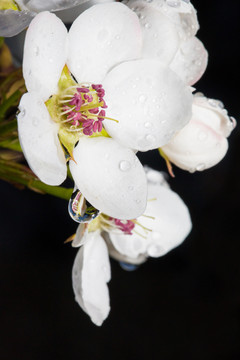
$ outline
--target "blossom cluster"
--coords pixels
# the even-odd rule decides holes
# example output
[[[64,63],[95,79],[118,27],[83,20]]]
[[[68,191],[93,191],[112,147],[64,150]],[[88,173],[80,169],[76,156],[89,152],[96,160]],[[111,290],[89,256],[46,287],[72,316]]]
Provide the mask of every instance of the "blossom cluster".
[[[178,195],[172,192],[161,174],[150,169],[144,169],[137,156],[137,152],[158,149],[170,168],[172,164],[191,172],[204,170],[215,165],[225,156],[228,146],[227,139],[235,125],[235,120],[229,116],[222,103],[196,92],[192,86],[200,79],[206,69],[208,54],[203,44],[196,36],[199,27],[196,10],[188,0],[131,0],[124,3],[112,2],[92,6],[77,17],[68,32],[62,21],[55,15],[47,11],[40,12],[31,22],[26,34],[23,63],[23,74],[28,92],[23,95],[19,105],[18,123],[19,139],[28,164],[41,181],[49,185],[59,185],[66,179],[68,167],[75,184],[74,192],[69,204],[69,213],[79,224],[72,246],[80,246],[73,268],[73,287],[77,302],[98,326],[108,317],[110,307],[107,283],[110,279],[110,268],[108,254],[126,264],[140,264],[149,257],[158,257],[164,255],[182,242],[190,232],[191,221],[188,209]]]

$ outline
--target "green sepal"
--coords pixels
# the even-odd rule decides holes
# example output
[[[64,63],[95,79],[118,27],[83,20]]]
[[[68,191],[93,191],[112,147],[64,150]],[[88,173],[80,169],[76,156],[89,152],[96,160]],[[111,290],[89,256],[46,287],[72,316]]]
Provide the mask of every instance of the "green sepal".
[[[68,68],[67,65],[65,65],[62,71],[61,76],[59,80],[58,85],[59,92],[61,92],[65,90],[66,89],[71,86],[75,86],[76,84],[76,82],[74,81]]]
[[[66,161],[71,160],[75,161],[73,155],[73,151],[76,144],[79,140],[79,134],[76,132],[71,132],[67,130],[64,128],[60,127],[58,134],[59,139],[64,151],[66,156]]]

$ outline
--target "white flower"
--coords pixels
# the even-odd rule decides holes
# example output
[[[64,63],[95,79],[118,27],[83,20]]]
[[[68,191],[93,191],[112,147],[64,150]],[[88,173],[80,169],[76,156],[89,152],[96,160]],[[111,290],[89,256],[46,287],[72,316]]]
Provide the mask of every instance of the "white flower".
[[[207,65],[208,55],[206,50],[200,40],[195,36],[199,28],[196,11],[190,1],[178,0],[155,0],[151,1],[145,0],[131,0],[126,3],[139,17],[143,33],[143,47],[142,58],[157,58],[163,63],[167,65],[181,77],[185,83],[192,85],[198,81],[203,74]]]
[[[63,128],[68,142],[76,135],[79,142],[73,151],[74,161],[70,160],[70,168],[77,186],[89,202],[103,212],[117,218],[133,218],[139,216],[145,209],[147,188],[143,168],[131,149],[147,150],[164,145],[191,119],[192,91],[169,69],[156,60],[135,60],[141,55],[142,37],[140,25],[136,15],[124,5],[119,3],[109,3],[94,6],[82,13],[74,22],[68,34],[63,23],[53,14],[45,12],[38,14],[31,23],[26,35],[23,64],[23,72],[28,92],[22,97],[19,108],[21,112],[18,116],[19,136],[23,151],[31,168],[42,181],[51,185],[59,185],[65,178],[67,169],[63,151],[58,139]],[[96,130],[101,120],[93,122],[94,115],[82,110],[86,106],[77,103],[79,92],[86,90],[90,98],[88,105],[89,110],[94,102],[103,107],[107,103],[106,116],[104,111],[104,126],[112,138],[89,138],[81,135]],[[66,80],[71,86],[63,88],[62,76],[66,78],[65,64],[78,82],[73,84],[73,80]]]
[[[109,295],[106,283],[110,280],[110,266],[107,254],[107,247],[111,256],[117,260],[126,262],[129,264],[140,264],[146,260],[148,256],[157,257],[164,255],[182,242],[187,236],[191,229],[191,220],[187,207],[177,194],[171,191],[162,174],[150,168],[146,169],[148,181],[149,200],[145,213],[137,219],[126,221],[122,221],[108,217],[102,214],[94,220],[88,225],[80,224],[72,244],[75,247],[80,246],[73,268],[73,287],[76,300],[80,306],[90,317],[93,322],[97,325],[101,325],[108,315],[110,309],[109,302]]]
[[[138,258],[141,254],[152,257],[159,257],[164,255],[174,248],[182,243],[189,233],[191,229],[191,221],[188,209],[180,197],[168,187],[166,183],[159,184],[159,183],[148,181],[148,200],[146,209],[143,215],[137,218],[132,234],[123,233],[119,234],[113,231],[109,233],[110,240],[118,252],[133,259]],[[151,176],[152,169],[149,176]]]
[[[227,137],[229,136],[235,125],[235,120],[229,116],[222,103],[216,100],[208,99],[201,94],[197,93],[194,97],[193,106],[193,113],[191,121],[166,145],[161,148],[170,161],[182,169],[192,172],[205,170],[215,165],[222,160],[226,153],[228,148],[228,144]]]
[[[20,32],[28,27],[34,16],[39,12],[48,10],[51,11],[57,11],[71,8],[84,3],[89,0],[49,0],[45,1],[37,0],[3,0],[0,4],[0,36],[6,37],[10,37],[16,35]]]

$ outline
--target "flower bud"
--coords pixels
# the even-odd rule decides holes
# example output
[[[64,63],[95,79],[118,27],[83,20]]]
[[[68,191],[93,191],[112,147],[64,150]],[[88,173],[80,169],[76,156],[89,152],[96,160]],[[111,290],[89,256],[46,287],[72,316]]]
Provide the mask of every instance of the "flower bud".
[[[228,114],[223,105],[220,101],[206,98],[202,94],[198,93],[194,97],[192,112],[192,117],[189,123],[180,131],[176,135],[168,144],[162,147],[162,150],[169,160],[171,162],[180,168],[192,172],[205,170],[215,165],[222,160],[226,153],[228,148],[228,143],[227,138],[235,126],[236,122],[234,118],[228,116]]]

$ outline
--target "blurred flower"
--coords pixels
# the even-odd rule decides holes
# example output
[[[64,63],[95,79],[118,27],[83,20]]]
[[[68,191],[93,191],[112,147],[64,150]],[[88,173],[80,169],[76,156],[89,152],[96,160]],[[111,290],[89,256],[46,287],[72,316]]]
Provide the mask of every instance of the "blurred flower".
[[[89,0],[49,0],[45,1],[37,0],[2,0],[0,4],[0,36],[7,37],[11,37],[26,29],[36,14],[42,11],[57,11],[71,8],[84,3]]]
[[[176,165],[182,169],[192,172],[205,170],[215,165],[222,160],[226,153],[228,148],[228,143],[227,138],[236,125],[236,121],[231,116],[230,118],[221,101],[206,98],[201,93],[196,93],[194,97],[193,106],[193,113],[191,121],[166,145],[161,148],[169,160],[169,161]]]
[[[110,309],[108,288],[106,284],[110,279],[110,266],[108,256],[108,250],[112,257],[118,260],[123,261],[129,264],[139,264],[145,261],[148,256],[153,257],[159,257],[164,255],[171,250],[182,243],[189,233],[191,229],[191,221],[188,209],[182,200],[175,192],[171,191],[162,174],[149,168],[145,170],[148,180],[148,202],[146,210],[142,216],[130,221],[121,221],[114,219],[102,214],[94,220],[88,225],[81,224],[78,228],[77,232],[72,244],[74,247],[81,246],[76,257],[73,268],[73,287],[76,300],[85,312],[90,316],[92,321],[97,325],[101,325],[108,315]]]
[[[207,66],[208,54],[201,41],[195,36],[199,28],[196,11],[190,1],[182,0],[131,0],[126,3],[138,16],[142,27],[143,35],[143,45],[142,58],[154,58],[158,59],[163,63],[169,66],[172,70],[178,74],[185,83],[192,85],[198,81],[203,74]]]

